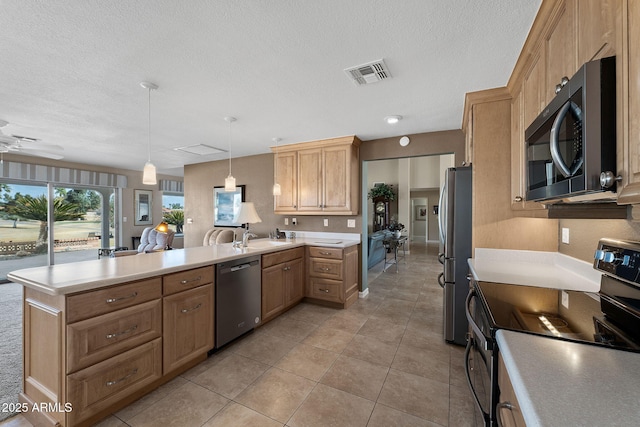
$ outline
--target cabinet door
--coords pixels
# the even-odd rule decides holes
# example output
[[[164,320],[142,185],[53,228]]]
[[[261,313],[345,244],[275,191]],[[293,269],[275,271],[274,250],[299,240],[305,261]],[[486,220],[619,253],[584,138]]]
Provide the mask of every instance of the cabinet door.
[[[625,164],[628,171],[628,184],[640,182],[640,77],[640,56],[638,52],[640,48],[640,0],[629,0],[628,5],[628,38],[627,36],[628,46],[627,52],[628,60],[628,93],[624,93],[628,98],[628,121],[629,129],[628,140],[624,141],[626,146],[624,150]]]
[[[515,211],[520,211],[519,216],[543,216],[547,213],[542,204],[525,200],[526,190],[526,149],[523,124],[524,120],[523,107],[523,92],[521,91],[512,99],[511,106],[511,209]],[[524,211],[539,211],[535,213],[528,213]]]
[[[546,71],[545,93],[546,103],[549,103],[555,96],[555,86],[561,82],[563,76],[571,78],[578,68],[577,63],[577,55],[576,42],[577,26],[575,18],[576,4],[576,0],[565,0],[560,2],[556,13],[552,18],[551,24],[545,38],[546,64]]]
[[[305,285],[304,264],[303,257],[289,262],[287,264],[285,285],[286,295],[286,308],[301,301],[304,296]]]
[[[275,205],[274,209],[276,213],[296,212],[297,208],[297,199],[298,195],[297,188],[297,152],[286,152],[275,155],[274,165],[276,172],[276,181],[281,185],[281,195],[275,197]]]
[[[339,147],[324,148],[322,155],[322,167],[324,176],[323,189],[322,211],[327,212],[337,211],[342,212],[351,210],[351,185],[350,156],[351,146],[343,146]]]
[[[577,45],[578,51],[578,64],[582,64],[597,59],[615,55],[617,50],[615,45],[616,37],[616,18],[620,12],[620,6],[622,2],[618,1],[584,0],[577,1],[578,29]]]
[[[276,316],[284,310],[285,304],[285,274],[286,263],[281,263],[262,269],[262,298],[261,309],[262,321],[265,322]]]
[[[320,211],[322,203],[322,169],[321,165],[322,153],[322,149],[310,149],[298,151],[298,211]]]
[[[214,298],[213,285],[210,284],[165,297],[163,301],[163,374],[168,373],[213,348],[214,342]]]
[[[522,102],[522,113],[523,121],[522,125],[523,135],[528,126],[531,124],[542,110],[546,104],[545,97],[545,64],[543,52],[540,47],[532,56],[532,62],[524,78],[522,90],[523,99]]]

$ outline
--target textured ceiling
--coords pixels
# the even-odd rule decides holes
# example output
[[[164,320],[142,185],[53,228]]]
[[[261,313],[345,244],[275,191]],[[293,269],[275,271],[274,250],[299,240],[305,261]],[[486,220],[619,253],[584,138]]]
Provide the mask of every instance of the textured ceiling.
[[[151,96],[153,162],[161,173],[183,175],[182,165],[227,158],[227,153],[203,156],[173,151],[177,147],[203,143],[227,150],[230,130],[224,116],[236,116],[231,129],[231,154],[236,157],[269,152],[275,136],[284,144],[355,134],[364,140],[461,127],[464,93],[506,85],[540,4],[540,0],[451,0],[196,0],[76,1],[0,0],[0,119],[9,122],[2,132],[27,136],[64,147],[63,160],[141,170],[147,158],[148,94],[138,83],[147,80],[160,86]],[[383,58],[393,78],[365,86],[356,86],[344,73],[343,69]],[[402,115],[405,119],[393,127],[383,122],[386,115]]]

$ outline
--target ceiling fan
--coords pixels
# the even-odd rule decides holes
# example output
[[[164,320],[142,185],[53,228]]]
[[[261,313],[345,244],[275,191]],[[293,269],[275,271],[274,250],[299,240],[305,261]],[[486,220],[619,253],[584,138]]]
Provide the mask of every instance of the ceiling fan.
[[[58,145],[45,143],[35,138],[17,135],[8,135],[4,134],[1,128],[9,124],[5,121],[0,119],[0,153],[19,153],[24,155],[28,155],[47,158],[57,160],[63,159],[64,156],[59,153],[65,149]]]

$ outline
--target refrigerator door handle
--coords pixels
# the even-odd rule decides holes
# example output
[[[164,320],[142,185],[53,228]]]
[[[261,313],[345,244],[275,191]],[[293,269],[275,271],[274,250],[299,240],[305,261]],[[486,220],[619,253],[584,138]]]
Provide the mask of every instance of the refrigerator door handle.
[[[444,273],[439,273],[437,280],[439,285],[443,288],[445,287],[444,277]]]
[[[439,203],[438,218],[438,222],[440,242],[444,245],[446,236],[445,235],[445,226],[444,222],[446,218],[446,207],[444,203],[445,199],[445,193],[447,189],[446,182],[442,187],[440,194]]]
[[[439,253],[438,255],[438,259],[439,263],[444,265],[444,260],[445,254],[443,253]]]

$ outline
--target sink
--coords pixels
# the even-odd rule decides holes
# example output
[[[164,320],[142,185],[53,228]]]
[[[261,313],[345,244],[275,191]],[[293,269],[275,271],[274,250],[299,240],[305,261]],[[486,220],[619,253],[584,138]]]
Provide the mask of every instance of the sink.
[[[245,249],[266,249],[291,244],[291,242],[284,241],[270,240],[249,240]]]

